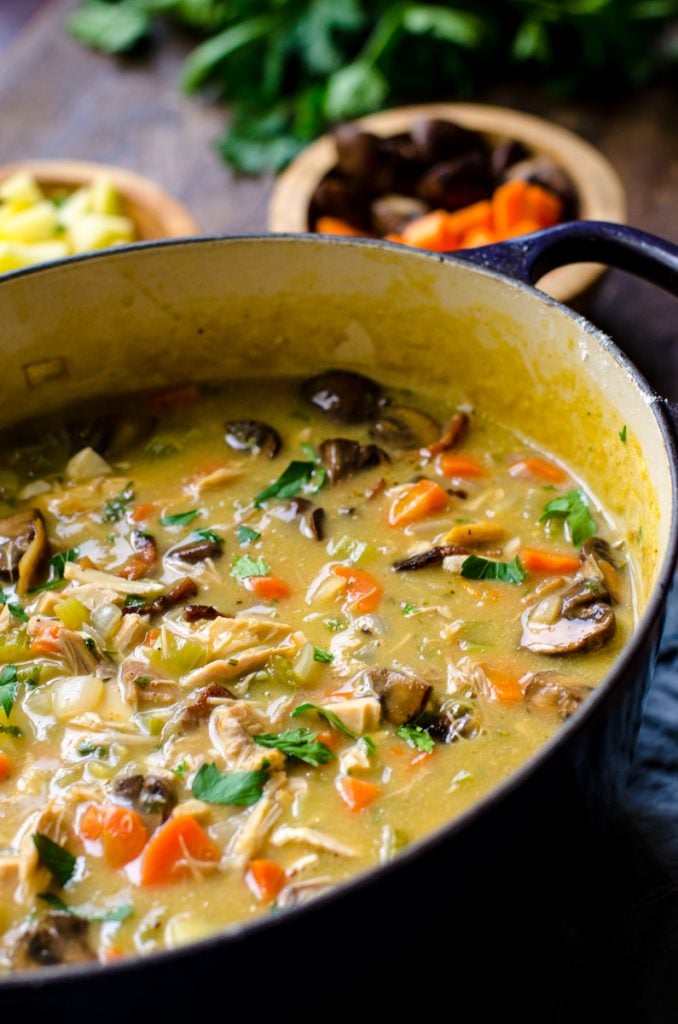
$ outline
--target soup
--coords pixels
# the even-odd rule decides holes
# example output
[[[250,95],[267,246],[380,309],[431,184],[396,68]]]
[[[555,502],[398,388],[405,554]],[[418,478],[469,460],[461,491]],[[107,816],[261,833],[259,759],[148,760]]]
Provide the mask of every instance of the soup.
[[[478,410],[434,403],[424,395],[389,390],[358,374],[331,370],[308,380],[241,380],[153,395],[134,395],[13,429],[5,438],[1,466],[0,570],[5,580],[0,628],[0,959],[6,971],[94,958],[102,962],[186,943],[257,915],[287,910],[398,852],[470,806],[527,760],[578,707],[607,672],[634,627],[633,581],[618,528],[568,468]]]

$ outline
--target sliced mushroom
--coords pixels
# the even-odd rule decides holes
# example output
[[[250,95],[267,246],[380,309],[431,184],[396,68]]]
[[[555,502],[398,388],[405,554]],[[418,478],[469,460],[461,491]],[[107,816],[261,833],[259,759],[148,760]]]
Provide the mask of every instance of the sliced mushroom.
[[[233,694],[224,686],[216,682],[212,682],[197,692],[196,698],[191,704],[187,705],[181,715],[180,721],[183,725],[194,726],[209,718],[215,706],[214,700],[234,699]]]
[[[591,691],[590,687],[580,685],[567,677],[552,671],[536,672],[527,684],[524,691],[525,704],[528,709],[550,713],[557,713],[563,720],[574,713]]]
[[[559,595],[550,595],[537,605],[527,609],[522,618],[523,629],[521,646],[537,653],[559,655],[575,652],[601,649],[614,635],[616,630],[616,617],[609,603],[610,597],[603,585],[593,581],[579,578]]]
[[[494,147],[491,154],[490,161],[492,176],[499,181],[509,168],[518,162],[524,160],[529,157],[529,152],[522,142],[510,138],[506,138]]]
[[[155,429],[157,422],[155,417],[143,414],[134,415],[130,414],[118,415],[114,413],[108,413],[101,415],[72,421],[66,425],[73,454],[88,446],[104,457],[118,457],[133,447],[149,439]]]
[[[369,196],[359,183],[333,175],[329,175],[318,183],[311,201],[310,207],[309,228],[314,229],[318,217],[327,216],[341,219],[358,229],[369,231],[370,222]]]
[[[322,540],[324,536],[324,529],[325,513],[322,508],[314,507],[311,501],[297,496],[284,504],[279,505],[271,510],[271,514],[285,522],[298,521],[300,532],[309,539]]]
[[[467,556],[472,553],[470,549],[454,544],[436,546],[397,562],[392,565],[392,569],[397,572],[418,570],[442,563],[445,558],[452,556]]]
[[[483,732],[482,722],[475,706],[469,702],[454,700],[445,703],[441,708],[440,714],[434,717],[432,722],[423,725],[424,730],[435,739],[447,743],[455,742],[460,739],[474,739]]]
[[[48,543],[43,520],[39,511],[35,509],[27,509],[0,520],[0,574],[12,578],[18,570],[18,593],[22,596],[36,583],[48,552]]]
[[[390,194],[375,199],[371,205],[371,215],[372,225],[376,233],[382,236],[393,233],[400,234],[405,226],[415,219],[422,216],[428,212],[429,207],[423,200],[410,196]]]
[[[435,420],[427,414],[406,406],[392,406],[385,409],[370,428],[370,436],[376,441],[396,450],[407,450],[421,448],[433,443],[439,435],[439,426]]]
[[[485,152],[477,150],[471,150],[466,153],[447,161],[433,165],[419,180],[416,185],[416,195],[434,208],[442,208],[453,211],[490,197],[493,185]]]
[[[302,396],[309,402],[335,419],[347,423],[358,423],[370,419],[376,414],[382,390],[379,384],[360,374],[341,370],[331,370],[304,381],[302,385]]]
[[[471,150],[484,149],[485,144],[481,135],[454,122],[440,119],[428,118],[417,118],[412,124],[410,131],[418,159],[425,165],[430,165]]]
[[[416,718],[422,711],[432,691],[431,685],[419,679],[393,669],[381,669],[368,671],[367,680],[374,691],[379,697],[385,718],[397,726],[404,724]]]
[[[469,416],[464,412],[457,412],[451,418],[445,426],[439,439],[428,445],[424,450],[422,454],[431,458],[454,447],[461,439],[468,427],[469,423]]]
[[[609,545],[604,539],[597,537],[592,537],[585,542],[581,549],[582,559],[582,573],[587,579],[603,583],[615,603],[621,603],[624,599],[624,583],[621,566],[617,562]]]
[[[418,169],[414,148],[408,139],[400,137],[383,139],[360,129],[354,124],[339,125],[335,132],[337,155],[336,168],[340,175],[361,186],[364,193],[382,194],[407,190],[409,182]],[[412,169],[413,158],[416,164]]]
[[[116,574],[128,580],[136,580],[141,578],[157,565],[159,558],[157,543],[152,535],[144,531],[133,531],[131,540],[135,553]]]
[[[200,604],[192,604],[186,606],[184,610],[184,617],[185,621],[190,622],[205,620],[213,620],[220,617],[231,617],[219,611],[212,606]]]
[[[269,458],[275,458],[282,446],[282,440],[277,430],[267,424],[254,420],[243,419],[228,421],[226,425],[225,441],[233,449],[237,451],[245,451],[255,455],[264,454]]]
[[[175,582],[165,593],[159,595],[152,601],[145,605],[133,605],[123,606],[122,610],[123,614],[135,613],[139,615],[161,614],[170,608],[198,594],[197,584],[189,577],[183,577]]]
[[[177,798],[174,788],[170,782],[162,776],[135,774],[134,775],[120,776],[114,780],[112,787],[112,795],[115,802],[133,809],[141,816],[149,829],[154,829],[168,819],[177,802]]]
[[[184,542],[169,549],[167,553],[167,557],[174,557],[186,562],[193,564],[204,560],[208,558],[219,558],[223,552],[223,541],[214,539],[205,538],[199,540]]]
[[[384,450],[373,444],[363,445],[356,441],[344,438],[331,438],[322,442],[319,447],[319,454],[323,465],[327,472],[330,483],[334,484],[349,478],[362,471],[373,468],[383,463],[390,462],[390,458]]]
[[[89,923],[75,914],[55,910],[43,914],[36,920],[30,921],[18,937],[12,958],[13,966],[19,969],[27,969],[39,966],[50,966],[73,963],[96,959],[95,954],[88,942]]]

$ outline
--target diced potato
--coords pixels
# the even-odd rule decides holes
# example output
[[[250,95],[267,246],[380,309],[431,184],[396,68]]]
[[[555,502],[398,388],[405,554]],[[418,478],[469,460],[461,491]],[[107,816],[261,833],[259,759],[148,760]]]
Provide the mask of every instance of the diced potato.
[[[91,193],[88,187],[83,186],[75,191],[69,196],[64,201],[58,209],[57,213],[58,223],[67,228],[68,228],[84,214],[91,212]]]
[[[119,196],[110,178],[105,175],[99,175],[93,181],[89,191],[90,192],[89,211],[95,213],[118,216],[121,213]]]
[[[0,184],[0,200],[6,203],[11,212],[16,212],[30,207],[40,203],[44,197],[34,178],[26,172],[18,172],[10,177]]]
[[[165,928],[165,937],[168,947],[173,948],[196,941],[209,935],[214,931],[214,926],[204,919],[189,912],[182,912],[170,918]]]
[[[326,710],[333,712],[343,725],[357,735],[363,735],[372,731],[378,727],[381,715],[381,706],[378,699],[371,697],[366,697],[334,702],[323,705]]]
[[[66,474],[67,478],[76,482],[82,482],[89,479],[111,474],[112,470],[110,465],[91,447],[86,447],[77,452],[68,462],[66,466]]]
[[[57,216],[55,207],[48,200],[43,200],[31,207],[12,214],[4,220],[2,231],[5,240],[29,243],[47,241],[53,238],[57,231]]]
[[[33,245],[23,244],[16,242],[0,242],[0,273],[18,269],[63,258],[69,254],[68,245],[64,242],[43,242]]]
[[[67,720],[78,716],[89,711],[93,711],[99,703],[104,691],[104,685],[101,679],[91,675],[74,676],[55,681],[51,688],[52,696],[52,712],[58,719]]]
[[[94,213],[86,213],[70,224],[70,235],[75,253],[104,248],[112,245],[132,242],[134,238],[134,227],[131,221],[127,218]]]

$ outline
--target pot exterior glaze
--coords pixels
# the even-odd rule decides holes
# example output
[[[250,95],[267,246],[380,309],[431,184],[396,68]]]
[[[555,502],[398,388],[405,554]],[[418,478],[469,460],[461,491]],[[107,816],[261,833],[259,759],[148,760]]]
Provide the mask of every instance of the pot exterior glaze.
[[[341,991],[355,1009],[358,990],[337,989],[336,964],[360,964],[373,994],[387,976],[391,994],[418,989],[424,967],[442,971],[446,984],[465,983],[452,1004],[436,982],[438,1006],[490,1005],[482,966],[489,937],[493,949],[514,950],[518,926],[524,931],[521,957],[531,964],[533,990],[556,983],[569,942],[567,906],[575,897],[577,876],[569,869],[590,857],[579,822],[593,823],[601,841],[614,826],[615,800],[631,759],[645,690],[654,664],[676,554],[678,490],[675,430],[663,402],[607,339],[574,313],[490,267],[383,244],[302,237],[201,240],[132,247],[0,279],[3,368],[0,419],[6,421],[61,407],[78,398],[232,375],[301,375],[332,366],[348,366],[390,384],[405,383],[482,405],[576,467],[628,531],[629,554],[638,571],[639,626],[612,671],[574,717],[527,763],[471,810],[402,853],[397,860],[363,875],[307,905],[181,949],[133,961],[17,975],[0,981],[3,1011],[70,1020],[96,1011],[96,1020],[116,1020],[134,1006],[134,1019],[183,1019],[176,1009],[184,997],[189,1013],[203,1005],[221,1013],[230,1007],[223,988],[254,1000],[255,1016],[275,1007],[274,994],[294,1002]],[[523,257],[535,238],[542,247],[554,235],[545,232],[521,242]],[[521,276],[531,279],[545,260],[519,266]],[[555,935],[547,937],[556,901],[561,913]],[[663,284],[677,285],[670,267],[658,275]],[[618,443],[621,424],[628,424],[628,444]],[[415,946],[420,954],[407,977]]]

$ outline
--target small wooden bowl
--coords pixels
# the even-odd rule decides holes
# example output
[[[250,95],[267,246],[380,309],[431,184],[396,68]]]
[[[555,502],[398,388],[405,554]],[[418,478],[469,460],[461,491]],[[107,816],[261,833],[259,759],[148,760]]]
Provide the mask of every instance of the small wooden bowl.
[[[112,182],[122,200],[123,211],[134,223],[138,240],[147,240],[188,236],[200,233],[198,225],[186,208],[152,181],[128,170],[105,164],[81,161],[57,160],[26,161],[0,166],[0,182],[19,171],[31,174],[47,195],[66,189],[72,192],[82,185],[89,184],[97,175],[106,175]]]
[[[377,135],[387,137],[407,132],[415,118],[430,117],[453,121],[484,134],[493,142],[506,137],[522,142],[534,153],[548,155],[568,173],[578,191],[580,218],[624,223],[626,216],[626,197],[621,181],[609,161],[595,148],[573,133],[549,121],[508,108],[462,103],[443,103],[391,109],[368,116],[357,121],[362,128]],[[279,177],[271,197],[268,213],[268,227],[273,232],[305,232],[309,230],[308,215],[310,201],[318,183],[336,164],[336,151],[333,137],[327,134],[306,148]],[[568,302],[585,290],[606,270],[597,264],[579,264],[554,271],[541,280],[539,287],[557,300]]]

